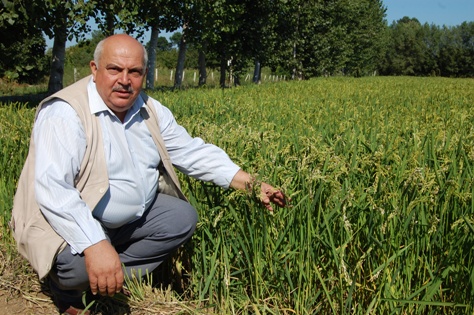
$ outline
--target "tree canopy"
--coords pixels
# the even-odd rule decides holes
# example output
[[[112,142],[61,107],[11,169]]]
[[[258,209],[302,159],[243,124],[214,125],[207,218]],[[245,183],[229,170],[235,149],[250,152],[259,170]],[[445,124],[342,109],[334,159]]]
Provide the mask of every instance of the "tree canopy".
[[[183,65],[195,64],[200,70],[200,83],[205,83],[206,67],[221,68],[221,84],[230,72],[237,82],[243,69],[255,66],[254,81],[258,81],[259,69],[264,66],[295,79],[339,75],[361,76],[377,74],[386,75],[432,75],[474,77],[474,23],[467,21],[458,26],[423,25],[415,18],[405,17],[388,25],[385,19],[385,8],[381,0],[279,0],[275,1],[229,0],[210,1],[196,0],[163,0],[158,2],[136,1],[126,5],[120,1],[73,0],[61,1],[3,0],[0,13],[0,29],[3,33],[1,45],[0,75],[14,78],[20,81],[32,82],[45,75],[44,51],[45,47],[43,34],[54,39],[51,64],[50,79],[54,77],[52,91],[60,88],[65,60],[65,43],[68,38],[82,39],[90,35],[90,25],[86,22],[94,21],[103,37],[118,32],[127,32],[142,39],[144,32],[152,30],[147,45],[150,57],[149,67],[156,68],[156,51],[162,52],[181,51],[175,62],[180,70]],[[177,32],[169,40],[159,35],[162,31]],[[184,56],[190,53],[191,48],[193,60],[185,63]],[[23,32],[21,36],[11,36],[19,30]],[[153,84],[153,76],[147,83]]]
[[[3,1],[0,4],[0,32],[1,36],[0,47],[0,77],[21,82],[34,83],[43,77],[47,72],[47,60],[45,54],[46,43],[40,28],[37,28],[34,20],[28,18],[28,14],[27,10],[18,4],[11,1]]]

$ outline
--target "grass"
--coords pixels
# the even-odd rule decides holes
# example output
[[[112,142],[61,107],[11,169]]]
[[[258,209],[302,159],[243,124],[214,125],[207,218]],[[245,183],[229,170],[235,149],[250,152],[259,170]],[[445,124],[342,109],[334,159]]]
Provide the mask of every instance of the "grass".
[[[239,164],[262,179],[282,188],[293,199],[292,207],[277,210],[272,216],[252,198],[241,192],[223,190],[212,185],[181,177],[186,194],[199,213],[200,221],[193,239],[174,260],[163,267],[163,274],[173,269],[181,284],[177,300],[192,301],[192,312],[240,314],[473,314],[474,298],[473,248],[474,243],[473,182],[474,141],[472,105],[474,98],[474,79],[465,79],[389,77],[356,78],[324,78],[301,82],[282,82],[229,89],[201,89],[151,93],[175,113],[176,118],[190,133],[222,147]],[[15,256],[6,224],[16,181],[24,159],[31,126],[32,110],[21,104],[6,104],[0,107],[0,136],[3,164],[0,196],[2,200],[4,247],[11,257]],[[145,286],[133,295],[138,296],[150,287]]]

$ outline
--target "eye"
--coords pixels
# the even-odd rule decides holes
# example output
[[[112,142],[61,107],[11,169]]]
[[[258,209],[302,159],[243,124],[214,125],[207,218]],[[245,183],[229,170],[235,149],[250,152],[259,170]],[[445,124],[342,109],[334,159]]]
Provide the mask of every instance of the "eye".
[[[108,67],[106,68],[108,72],[108,73],[112,75],[116,75],[120,73],[121,71],[122,70],[116,67]]]
[[[129,74],[133,77],[137,78],[142,76],[143,72],[141,69],[131,69],[129,72]]]

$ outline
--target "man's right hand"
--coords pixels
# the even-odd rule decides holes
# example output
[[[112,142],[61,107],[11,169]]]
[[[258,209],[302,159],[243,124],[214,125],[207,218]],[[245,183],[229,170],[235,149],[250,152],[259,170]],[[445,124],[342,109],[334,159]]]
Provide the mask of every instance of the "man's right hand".
[[[95,296],[98,292],[102,295],[107,295],[112,296],[116,293],[120,292],[122,288],[124,280],[124,275],[119,257],[116,251],[109,241],[105,240],[91,246],[84,250],[85,262],[86,268],[89,278],[91,291]]]

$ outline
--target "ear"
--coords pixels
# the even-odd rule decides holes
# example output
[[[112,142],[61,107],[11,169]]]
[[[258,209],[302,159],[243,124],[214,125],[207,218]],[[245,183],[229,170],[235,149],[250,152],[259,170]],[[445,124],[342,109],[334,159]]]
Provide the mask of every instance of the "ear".
[[[90,60],[90,67],[93,79],[93,80],[95,83],[96,75],[98,69],[97,65],[93,59],[91,62]]]

